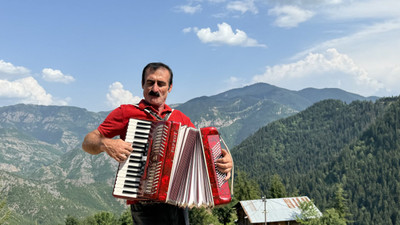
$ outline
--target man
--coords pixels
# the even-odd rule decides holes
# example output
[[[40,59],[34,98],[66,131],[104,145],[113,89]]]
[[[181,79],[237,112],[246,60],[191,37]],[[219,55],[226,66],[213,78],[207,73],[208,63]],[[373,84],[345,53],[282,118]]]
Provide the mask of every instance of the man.
[[[195,127],[189,118],[180,111],[171,109],[166,103],[167,96],[172,91],[173,75],[172,70],[166,65],[162,63],[150,63],[143,69],[142,76],[142,85],[144,98],[137,106],[133,105],[122,105],[110,113],[102,124],[96,129],[87,134],[82,144],[82,148],[87,152],[91,154],[98,154],[105,151],[112,158],[119,162],[125,161],[133,150],[130,144],[124,141],[127,128],[127,124],[130,118],[156,121],[161,120],[175,121],[188,126]],[[183,209],[172,205],[160,203],[136,202],[127,202],[132,203],[131,207],[131,211],[134,224],[189,224],[187,209]],[[217,166],[220,171],[224,173],[228,173],[227,179],[229,179],[232,166],[232,159],[226,150],[222,150],[223,158],[217,160]],[[113,137],[120,135],[120,139],[113,139]]]

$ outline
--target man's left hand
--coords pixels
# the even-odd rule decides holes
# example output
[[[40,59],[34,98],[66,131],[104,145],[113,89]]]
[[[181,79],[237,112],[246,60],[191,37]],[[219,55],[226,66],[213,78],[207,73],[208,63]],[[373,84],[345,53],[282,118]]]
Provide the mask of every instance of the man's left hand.
[[[221,151],[223,157],[217,160],[216,161],[217,168],[220,172],[228,174],[226,175],[228,176],[224,179],[227,180],[229,179],[231,175],[231,171],[233,166],[233,161],[231,156],[228,152],[227,150],[223,149]]]

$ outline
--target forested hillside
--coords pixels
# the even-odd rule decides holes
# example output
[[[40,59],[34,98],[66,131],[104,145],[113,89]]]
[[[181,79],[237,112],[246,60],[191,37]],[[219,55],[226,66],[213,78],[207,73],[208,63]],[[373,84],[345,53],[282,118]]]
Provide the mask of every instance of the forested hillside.
[[[316,205],[322,210],[328,208],[333,196],[335,184],[342,184],[349,202],[350,218],[357,224],[395,224],[400,223],[398,199],[400,195],[400,148],[399,144],[400,110],[400,98],[385,98],[376,102],[358,101],[348,104],[335,100],[328,100],[320,102],[302,112],[291,117],[274,122],[263,128],[232,150],[236,165],[240,169],[246,171],[259,182],[265,193],[268,189],[270,179],[275,173],[282,177],[288,191],[294,195],[306,195],[315,200]]]

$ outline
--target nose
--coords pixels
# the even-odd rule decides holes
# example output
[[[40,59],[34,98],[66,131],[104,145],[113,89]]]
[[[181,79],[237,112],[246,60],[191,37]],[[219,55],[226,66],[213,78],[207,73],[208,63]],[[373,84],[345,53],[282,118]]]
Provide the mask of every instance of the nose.
[[[151,90],[155,92],[158,92],[160,88],[157,84],[157,82],[155,82],[152,87]]]

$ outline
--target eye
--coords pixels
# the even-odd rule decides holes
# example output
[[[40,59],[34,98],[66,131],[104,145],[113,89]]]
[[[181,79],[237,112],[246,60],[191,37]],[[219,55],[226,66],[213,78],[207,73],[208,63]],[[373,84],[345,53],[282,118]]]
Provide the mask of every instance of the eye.
[[[162,81],[158,81],[160,82],[157,82],[157,85],[160,87],[166,86],[166,83]]]
[[[147,85],[151,86],[155,84],[156,83],[152,80],[147,80],[146,83]]]

